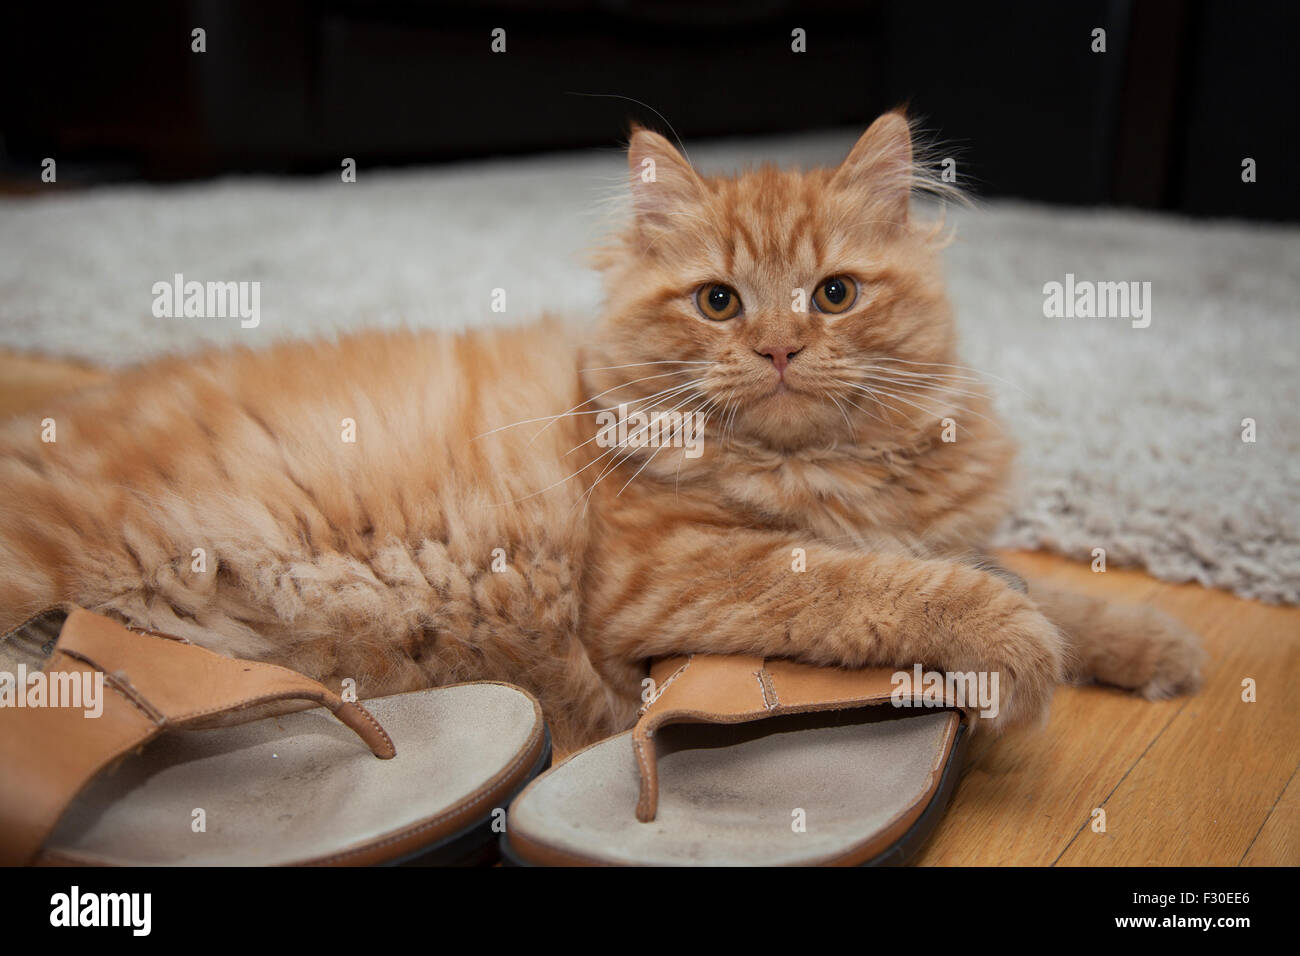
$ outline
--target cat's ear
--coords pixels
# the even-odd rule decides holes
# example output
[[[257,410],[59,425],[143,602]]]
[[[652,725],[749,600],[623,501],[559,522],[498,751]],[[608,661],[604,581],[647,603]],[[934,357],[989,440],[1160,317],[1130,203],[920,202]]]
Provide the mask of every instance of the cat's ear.
[[[913,153],[910,125],[902,112],[894,111],[880,116],[859,139],[847,157],[833,175],[831,182],[834,187],[862,194],[881,209],[889,219],[900,224],[906,221],[910,196],[913,186]]]
[[[674,212],[700,199],[704,191],[702,180],[682,154],[661,134],[634,126],[628,149],[629,178],[638,224],[665,224]]]

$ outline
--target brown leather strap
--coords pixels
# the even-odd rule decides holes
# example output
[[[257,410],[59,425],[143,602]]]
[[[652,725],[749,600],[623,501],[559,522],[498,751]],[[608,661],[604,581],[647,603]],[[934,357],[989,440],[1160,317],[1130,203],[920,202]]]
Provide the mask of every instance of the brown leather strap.
[[[387,760],[397,754],[390,738],[374,718],[358,704],[346,702],[319,683],[286,668],[226,657],[168,635],[131,631],[104,617],[79,609],[70,614],[43,672],[48,685],[94,679],[96,672],[103,675],[102,713],[90,717],[83,708],[63,706],[0,707],[0,767],[5,782],[0,787],[0,865],[19,865],[33,861],[69,803],[84,786],[108,764],[170,728],[201,727],[218,715],[256,718],[258,705],[281,700],[309,700],[327,708],[364,741],[376,756]]]
[[[658,782],[654,733],[659,727],[676,723],[744,723],[784,714],[848,709],[885,703],[894,695],[893,669],[852,670],[809,666],[786,660],[739,655],[696,655],[655,660],[651,667],[654,697],[642,708],[642,715],[631,735],[640,775],[640,793],[636,811],[638,820],[650,823],[657,814]],[[919,698],[920,688],[913,695]]]

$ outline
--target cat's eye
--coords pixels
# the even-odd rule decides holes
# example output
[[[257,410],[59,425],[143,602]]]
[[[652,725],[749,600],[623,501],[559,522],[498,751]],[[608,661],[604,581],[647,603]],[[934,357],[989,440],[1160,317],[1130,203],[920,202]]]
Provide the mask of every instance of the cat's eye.
[[[701,287],[696,293],[695,300],[698,309],[705,318],[715,321],[724,321],[735,317],[741,310],[741,300],[735,290],[725,284],[710,284]]]
[[[822,281],[815,290],[813,300],[819,311],[824,313],[835,314],[847,311],[856,301],[858,290],[856,282],[847,276],[832,276]]]

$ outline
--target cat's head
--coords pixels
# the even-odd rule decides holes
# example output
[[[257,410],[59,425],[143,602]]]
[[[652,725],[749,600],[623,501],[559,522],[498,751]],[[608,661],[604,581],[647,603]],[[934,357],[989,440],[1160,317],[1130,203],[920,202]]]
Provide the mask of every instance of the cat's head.
[[[610,388],[599,404],[708,413],[710,435],[722,432],[778,449],[871,439],[898,439],[901,432],[936,425],[948,403],[940,393],[955,383],[953,327],[939,269],[935,226],[913,218],[909,199],[920,182],[907,119],[891,112],[873,123],[838,168],[801,171],[765,167],[729,177],[702,177],[666,138],[646,129],[635,129],[627,150],[634,216],[617,244],[603,255],[607,304],[597,340],[588,352],[587,388],[594,394]]]

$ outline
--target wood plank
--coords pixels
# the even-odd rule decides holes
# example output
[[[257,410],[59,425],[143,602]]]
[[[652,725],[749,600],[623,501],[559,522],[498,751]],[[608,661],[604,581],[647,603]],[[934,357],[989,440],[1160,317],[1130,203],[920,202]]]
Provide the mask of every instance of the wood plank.
[[[1300,762],[1300,710],[1294,705],[1293,690],[1300,678],[1300,609],[1265,606],[1214,591],[1164,586],[1153,603],[1199,626],[1211,656],[1205,685],[1197,696],[1188,700],[1103,805],[1107,812],[1107,833],[1080,832],[1058,862],[1063,865],[1238,865],[1268,820]],[[1242,679],[1249,677],[1257,681],[1257,702],[1242,702]]]
[[[1162,702],[1146,706],[1110,688],[1062,688],[1057,695],[1047,727],[1042,732],[1025,731],[986,743],[980,752],[973,751],[952,806],[918,863],[922,865],[1051,865],[1090,821],[1092,812],[1118,784],[1168,722],[1179,701]],[[1103,726],[1105,733],[1090,731]]]
[[[997,739],[976,734],[961,785],[946,816],[918,863],[922,865],[1051,865],[1090,820],[1092,811],[1114,789],[1172,717],[1183,701],[1150,703],[1114,689],[1088,686],[1060,688],[1056,693],[1047,726],[1042,731],[1024,730]],[[1138,571],[1110,569],[1102,574],[1056,556],[1008,551],[999,556],[1008,567],[1027,578],[1135,604],[1149,598],[1165,585]]]
[[[1242,866],[1300,866],[1300,768],[1297,768],[1282,796],[1258,834],[1242,862]]]

